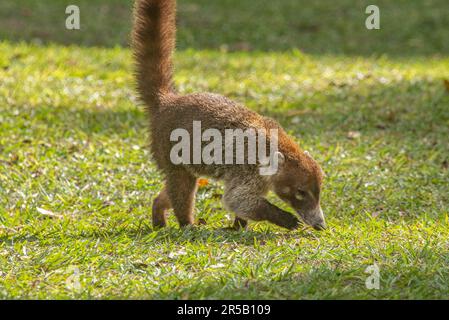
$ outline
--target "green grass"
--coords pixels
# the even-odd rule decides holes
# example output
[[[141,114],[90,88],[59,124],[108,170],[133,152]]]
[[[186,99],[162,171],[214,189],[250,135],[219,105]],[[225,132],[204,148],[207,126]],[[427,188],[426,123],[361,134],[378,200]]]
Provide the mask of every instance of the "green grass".
[[[448,16],[444,15],[445,1],[377,1],[381,11],[381,31],[364,30],[364,4],[341,1],[340,7],[329,1],[313,4],[296,0],[272,1],[214,1],[180,1],[179,49],[176,55],[176,82],[180,92],[210,91],[225,94],[255,110],[276,118],[321,164],[326,173],[322,203],[330,229],[321,233],[305,228],[291,233],[266,223],[252,223],[248,231],[228,232],[221,229],[231,224],[231,215],[221,208],[222,184],[213,182],[198,192],[196,216],[207,221],[205,226],[180,230],[171,215],[168,229],[153,231],[150,222],[152,200],[161,187],[161,178],[148,154],[146,118],[137,105],[133,87],[131,54],[125,46],[129,27],[130,1],[78,1],[82,11],[82,31],[64,31],[64,0],[48,6],[42,2],[19,0],[0,3],[0,87],[0,298],[226,298],[319,299],[336,298],[447,298],[449,290],[449,174],[449,97],[442,80],[449,77]],[[380,290],[367,290],[365,268],[375,263],[380,267]],[[79,270],[80,287],[70,285],[75,269]],[[53,212],[54,217],[42,214],[41,208]],[[269,198],[281,205],[273,195]]]

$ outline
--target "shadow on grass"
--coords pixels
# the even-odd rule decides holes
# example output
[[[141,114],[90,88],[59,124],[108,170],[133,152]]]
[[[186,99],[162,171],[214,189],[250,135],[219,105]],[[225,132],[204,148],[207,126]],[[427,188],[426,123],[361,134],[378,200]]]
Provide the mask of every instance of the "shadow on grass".
[[[449,16],[445,14],[446,0],[422,1],[418,0],[395,2],[380,0],[375,3],[381,10],[381,30],[367,30],[365,26],[365,8],[372,3],[367,0],[355,3],[353,0],[331,1],[284,0],[280,1],[259,0],[255,6],[253,0],[230,0],[220,1],[198,0],[178,1],[178,48],[215,49],[235,51],[281,51],[296,49],[315,54],[380,55],[403,56],[449,54],[448,33]],[[67,0],[51,2],[29,0],[3,1],[0,7],[0,39],[6,39],[10,41],[29,41],[37,43],[45,43],[54,42],[66,45],[75,44],[82,46],[128,47],[131,24],[132,0],[100,0],[96,1],[82,0],[75,1],[81,12],[81,30],[66,30],[65,25],[65,7],[73,3]]]
[[[203,226],[195,226],[182,229],[178,227],[169,227],[152,232],[155,232],[154,236],[149,234],[151,238],[151,242],[160,243],[165,242],[182,244],[187,242],[192,243],[236,243],[248,246],[256,246],[262,244],[267,241],[281,238],[285,239],[296,238],[317,238],[310,230],[301,229],[292,232],[290,231],[284,230],[274,233],[271,231],[257,231],[250,227],[246,230],[234,231],[221,227],[213,228],[206,228]]]
[[[55,232],[45,232],[42,234],[38,231],[35,235],[30,233],[17,235],[13,234],[7,235],[0,237],[0,241],[8,245],[12,245],[16,242],[24,241],[31,242],[39,242],[44,237],[46,241],[53,238],[58,239],[63,235],[68,239],[111,239],[124,237],[149,244],[168,243],[174,244],[195,243],[224,244],[234,243],[247,246],[256,246],[263,245],[265,242],[277,239],[289,239],[308,238],[313,239],[319,237],[315,232],[308,228],[299,229],[295,231],[291,231],[283,230],[279,232],[275,232],[266,230],[259,231],[253,230],[251,226],[245,230],[236,231],[227,229],[222,227],[210,228],[203,226],[195,226],[183,228],[170,226],[160,229],[154,229],[146,224],[144,224],[137,228],[128,226],[119,228],[109,228],[105,227],[95,229],[61,232],[61,230],[55,230]]]

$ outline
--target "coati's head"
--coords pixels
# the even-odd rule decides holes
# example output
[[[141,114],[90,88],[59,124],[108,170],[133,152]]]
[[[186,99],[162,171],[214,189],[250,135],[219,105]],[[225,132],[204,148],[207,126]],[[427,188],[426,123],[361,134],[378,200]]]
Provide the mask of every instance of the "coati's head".
[[[320,204],[320,193],[323,176],[323,171],[315,160],[307,153],[299,150],[292,155],[285,155],[278,151],[276,155],[278,158],[278,170],[271,178],[273,186],[273,190],[279,197],[293,208],[305,223],[317,230],[322,230],[326,228],[324,216]]]

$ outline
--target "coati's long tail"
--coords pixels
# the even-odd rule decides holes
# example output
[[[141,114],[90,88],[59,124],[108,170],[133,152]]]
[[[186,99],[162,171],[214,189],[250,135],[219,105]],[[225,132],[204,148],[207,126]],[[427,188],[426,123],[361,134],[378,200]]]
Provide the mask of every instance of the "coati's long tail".
[[[176,0],[137,0],[135,4],[134,13],[134,22],[132,40],[132,44],[136,67],[137,84],[140,97],[147,106],[150,112],[157,110],[166,95],[171,92],[172,84],[172,56],[175,46],[175,38],[176,28],[175,24],[176,14]]]

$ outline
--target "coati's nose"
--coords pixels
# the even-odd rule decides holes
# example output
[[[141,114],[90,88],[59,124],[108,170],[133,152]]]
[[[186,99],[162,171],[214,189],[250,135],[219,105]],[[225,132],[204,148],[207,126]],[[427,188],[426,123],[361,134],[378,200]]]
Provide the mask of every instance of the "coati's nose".
[[[314,223],[312,223],[312,227],[316,230],[325,230],[327,227],[325,221],[324,215],[322,210],[320,206],[318,209],[318,211],[315,217],[316,217]]]

